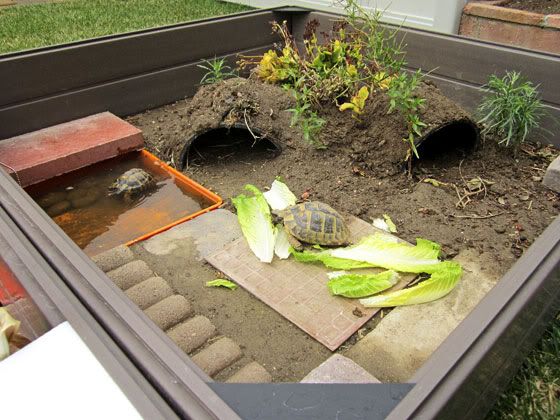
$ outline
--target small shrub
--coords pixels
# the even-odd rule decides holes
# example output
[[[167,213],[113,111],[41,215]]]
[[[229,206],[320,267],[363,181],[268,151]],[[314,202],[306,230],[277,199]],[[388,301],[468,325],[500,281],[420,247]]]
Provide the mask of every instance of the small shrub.
[[[204,65],[203,63],[196,66],[207,71],[202,78],[200,82],[201,85],[208,84],[213,84],[231,77],[236,77],[237,75],[231,68],[231,67],[225,64],[225,59],[223,58],[219,59],[215,58],[212,60],[203,60]]]
[[[483,134],[494,133],[499,137],[499,144],[512,148],[516,152],[532,130],[539,127],[540,120],[544,113],[544,107],[538,96],[537,87],[522,77],[520,73],[511,71],[501,78],[491,75],[485,89],[486,95],[478,108],[478,112],[482,118],[478,122],[484,125]]]

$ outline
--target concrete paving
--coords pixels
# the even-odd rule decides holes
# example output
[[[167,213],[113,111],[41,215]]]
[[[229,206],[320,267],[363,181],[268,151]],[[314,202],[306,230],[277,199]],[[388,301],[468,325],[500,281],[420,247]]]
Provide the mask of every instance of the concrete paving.
[[[237,219],[236,215],[226,210],[218,209],[200,216],[188,222],[179,225],[162,234],[157,235],[142,243],[145,250],[155,255],[166,255],[181,247],[186,239],[193,239],[199,255],[199,260],[221,249],[227,244],[238,238],[242,235]],[[219,229],[215,228],[219,225]]]
[[[243,367],[236,373],[226,380],[227,383],[267,383],[272,382],[272,377],[268,371],[257,362],[251,362]]]
[[[115,269],[134,260],[134,255],[130,248],[124,245],[122,245],[106,251],[93,257],[92,260],[102,271],[107,272]]]
[[[543,184],[555,192],[560,193],[560,156],[557,156],[551,163],[548,167],[543,180]]]
[[[200,368],[210,376],[213,376],[232,364],[242,357],[242,352],[239,346],[234,341],[227,337],[223,337],[202,350],[191,358]]]
[[[188,354],[199,348],[203,345],[210,339],[216,335],[216,329],[209,319],[203,316],[196,316],[182,323],[167,331],[167,334],[184,352]]]
[[[395,308],[366,336],[344,354],[363,367],[370,373],[383,382],[407,382],[460,322],[461,322],[496,283],[500,277],[493,269],[493,258],[489,255],[480,255],[475,251],[467,251],[459,254],[454,260],[460,263],[464,269],[462,279],[451,293],[442,299],[429,303]]]
[[[186,298],[181,295],[175,294],[160,301],[151,306],[144,311],[149,318],[164,331],[176,325],[193,315],[192,307]]]
[[[335,354],[328,359],[312,371],[302,379],[301,383],[379,383],[380,381],[352,360],[339,354]]]
[[[135,285],[149,278],[155,276],[153,272],[145,262],[140,260],[135,260],[110,271],[106,273],[108,277],[112,279],[117,286],[122,290],[126,290]]]

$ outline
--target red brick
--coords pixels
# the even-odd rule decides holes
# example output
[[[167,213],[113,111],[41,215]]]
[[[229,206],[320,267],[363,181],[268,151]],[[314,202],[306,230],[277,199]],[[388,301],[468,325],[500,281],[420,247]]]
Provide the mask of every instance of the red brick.
[[[519,23],[527,25],[534,25],[538,26],[542,24],[543,14],[529,12],[497,6],[480,3],[469,3],[463,8],[463,13],[470,15],[489,18],[490,19]]]
[[[16,171],[22,186],[27,186],[130,151],[141,149],[144,143],[141,131],[130,124],[108,112],[105,112],[7,139],[0,142],[0,161]]]
[[[559,29],[560,31],[560,14],[552,14],[554,15],[549,15],[545,16],[544,21],[543,25],[547,28],[552,28]]]

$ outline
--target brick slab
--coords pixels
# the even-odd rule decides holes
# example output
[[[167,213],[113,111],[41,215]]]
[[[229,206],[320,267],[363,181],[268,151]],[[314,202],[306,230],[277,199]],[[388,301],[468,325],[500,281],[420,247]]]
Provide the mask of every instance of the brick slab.
[[[232,364],[243,356],[240,348],[232,339],[225,337],[215,342],[192,357],[192,360],[206,373],[210,376],[213,376]]]
[[[328,359],[304,377],[301,383],[378,383],[380,381],[352,360],[339,354],[335,354]]]
[[[141,131],[123,120],[108,112],[105,112],[7,139],[0,142],[0,156],[3,163],[17,172],[19,180],[24,187],[131,151],[141,149],[144,143]]]

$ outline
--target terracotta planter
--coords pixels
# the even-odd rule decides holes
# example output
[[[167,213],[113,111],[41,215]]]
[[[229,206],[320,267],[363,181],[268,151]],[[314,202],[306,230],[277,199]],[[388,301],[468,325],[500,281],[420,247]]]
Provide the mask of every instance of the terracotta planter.
[[[459,34],[464,36],[532,49],[560,54],[560,14],[547,15],[502,7],[508,0],[477,2],[470,2],[464,8],[459,30]]]

